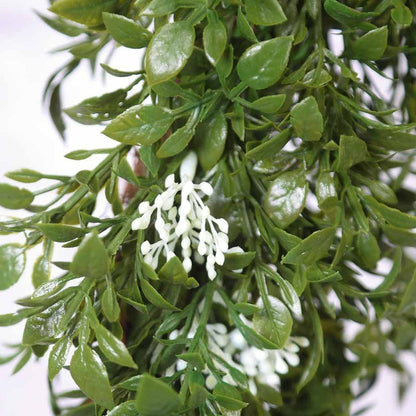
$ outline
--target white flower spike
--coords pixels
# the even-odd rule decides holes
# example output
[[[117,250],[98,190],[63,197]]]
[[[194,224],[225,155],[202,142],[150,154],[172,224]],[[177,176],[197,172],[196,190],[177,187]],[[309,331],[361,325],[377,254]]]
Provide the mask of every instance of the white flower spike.
[[[155,228],[161,240],[151,243],[145,240],[141,246],[141,252],[146,262],[156,269],[161,253],[168,260],[175,255],[174,252],[180,240],[181,253],[183,258],[182,264],[188,273],[192,267],[191,257],[194,251],[198,262],[206,258],[206,269],[209,277],[212,281],[216,276],[215,264],[222,265],[226,259],[224,255],[228,250],[228,222],[222,218],[217,219],[211,215],[209,208],[204,204],[203,197],[213,194],[213,188],[207,181],[196,185],[193,181],[197,166],[197,157],[195,152],[191,151],[184,159],[180,167],[180,183],[176,183],[174,174],[169,175],[165,180],[165,190],[156,197],[152,205],[146,200],[139,205],[138,210],[141,216],[133,221],[131,226],[133,230],[143,230],[149,227],[153,215],[156,210]],[[178,208],[175,204],[175,197],[180,193],[180,204]]]

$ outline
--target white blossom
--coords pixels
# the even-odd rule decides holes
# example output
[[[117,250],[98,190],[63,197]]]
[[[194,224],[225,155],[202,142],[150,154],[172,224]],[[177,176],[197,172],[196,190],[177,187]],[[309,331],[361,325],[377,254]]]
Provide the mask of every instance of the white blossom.
[[[202,263],[205,257],[207,274],[212,281],[216,276],[215,264],[223,265],[228,248],[229,241],[228,236],[228,222],[222,218],[216,218],[211,215],[209,207],[204,203],[204,198],[213,194],[213,187],[207,182],[202,182],[196,185],[193,181],[197,165],[197,155],[192,150],[184,159],[180,167],[180,183],[176,182],[174,174],[169,175],[165,180],[165,190],[155,198],[152,204],[148,201],[144,201],[139,205],[138,210],[141,216],[134,220],[131,226],[133,230],[143,230],[148,228],[153,217],[155,217],[154,225],[160,239],[152,244],[146,240],[141,244],[141,252],[146,263],[156,269],[161,254],[168,260],[175,255],[175,249],[180,246],[182,257],[182,265],[188,273],[192,267],[192,254],[198,263]],[[175,198],[180,194],[180,202],[178,207]]]

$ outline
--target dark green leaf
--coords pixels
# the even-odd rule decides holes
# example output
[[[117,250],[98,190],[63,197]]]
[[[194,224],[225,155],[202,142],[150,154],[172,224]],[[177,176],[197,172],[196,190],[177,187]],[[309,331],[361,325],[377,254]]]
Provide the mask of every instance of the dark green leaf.
[[[305,205],[308,186],[304,171],[300,170],[298,171],[294,171],[286,172],[280,175],[273,181],[269,185],[267,193],[265,198],[264,205],[265,210],[268,214],[280,228],[285,228],[297,219]]]
[[[73,240],[77,238],[83,237],[85,235],[85,231],[79,228],[61,224],[38,224],[38,227],[46,237],[53,241],[60,242],[65,242]]]
[[[288,252],[283,258],[283,263],[288,264],[310,265],[328,255],[328,251],[332,244],[335,234],[335,228],[330,227],[315,232],[302,241]]]
[[[80,245],[75,255],[71,264],[70,269],[74,274],[98,279],[104,277],[109,270],[109,258],[105,247],[103,243],[96,233],[93,233],[85,238]]]
[[[195,39],[195,33],[193,27],[188,23],[184,21],[180,21],[168,24],[161,27],[155,34],[150,42],[146,52],[145,65],[149,85],[154,85],[169,80],[179,73],[185,65],[192,53]]]
[[[0,246],[0,290],[4,290],[10,287],[16,283],[21,276],[23,272],[25,267],[26,261],[25,251],[17,244],[8,244]]]
[[[257,146],[249,150],[246,154],[247,158],[252,158],[256,160],[266,160],[273,157],[287,144],[290,139],[291,129],[289,128],[272,137],[267,139]]]
[[[73,379],[83,392],[92,400],[97,404],[107,409],[112,409],[114,404],[107,372],[105,367],[97,353],[89,347],[85,345],[77,348],[71,360],[70,367],[70,371]]]
[[[182,405],[180,397],[174,390],[165,383],[156,378],[149,375],[145,375],[141,377],[136,397],[136,408],[141,416],[152,416],[171,415],[178,411]]]
[[[267,26],[272,25],[276,25],[286,21],[287,19],[280,5],[278,0],[263,0],[259,2],[255,0],[245,0],[246,11],[249,20],[253,23],[257,25],[262,25]]]
[[[113,11],[117,3],[117,0],[56,0],[49,9],[49,10],[64,18],[89,26],[98,26],[103,22],[102,13],[105,12],[109,12]]]
[[[249,48],[244,52],[239,61],[237,67],[237,71],[240,79],[250,87],[256,89],[264,89],[276,83],[280,78],[286,68],[289,58],[293,37],[280,37],[261,42],[254,45]]]
[[[169,110],[158,106],[145,106],[139,105],[132,107],[117,117],[104,129],[103,134],[113,139],[125,144],[136,144],[149,145],[157,141],[166,133],[173,121],[173,116]]]
[[[314,97],[309,96],[294,106],[290,112],[292,125],[297,135],[304,140],[309,141],[318,141],[322,136],[324,127],[322,114],[321,114],[317,103]]]
[[[254,259],[257,253],[253,252],[230,252],[225,254],[225,258],[224,267],[230,270],[235,270],[242,269],[248,266]]]
[[[14,186],[8,184],[0,183],[0,206],[10,209],[20,209],[28,207],[32,203],[34,196],[29,190],[25,189],[18,188]]]
[[[110,13],[103,13],[103,20],[107,29],[115,40],[122,45],[131,48],[143,48],[148,44],[152,35],[148,30],[144,28],[138,23],[121,15]]]

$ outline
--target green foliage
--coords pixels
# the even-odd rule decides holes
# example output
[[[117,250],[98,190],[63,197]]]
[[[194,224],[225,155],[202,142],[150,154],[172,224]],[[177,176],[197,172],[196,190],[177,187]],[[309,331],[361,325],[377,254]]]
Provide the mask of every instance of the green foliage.
[[[21,235],[24,243],[0,245],[0,291],[18,282],[26,267],[26,252],[35,247],[41,248],[32,270],[33,294],[17,301],[18,311],[0,316],[0,327],[25,322],[22,342],[0,364],[16,360],[15,373],[33,358],[48,354],[48,374],[51,384],[61,371],[69,371],[80,390],[51,396],[56,414],[95,416],[225,415],[242,416],[309,415],[350,415],[352,401],[372,387],[381,365],[388,365],[406,379],[406,366],[401,363],[400,351],[412,349],[416,325],[416,265],[408,248],[416,246],[415,191],[407,184],[413,181],[416,140],[414,50],[416,5],[400,0],[376,2],[302,0],[295,2],[275,0],[56,0],[40,18],[53,29],[71,38],[71,44],[62,48],[72,59],[48,78],[44,97],[58,131],[63,135],[66,117],[85,125],[100,125],[115,145],[109,148],[72,150],[65,156],[75,161],[98,156],[101,162],[67,176],[22,169],[5,174],[8,179],[25,184],[28,189],[0,183],[0,206],[12,210],[26,209],[27,215],[0,221],[1,235]],[[86,60],[92,68],[129,81],[126,87],[89,98],[62,110],[61,85]],[[142,49],[142,66],[125,72],[104,52],[110,47]],[[374,73],[391,81],[391,101],[379,96]],[[57,243],[74,250],[73,261],[61,261],[53,255]],[[334,37],[343,39],[344,50],[338,55],[331,49]],[[343,335],[352,321],[360,327],[352,339]],[[111,214],[104,217],[96,202],[104,198]],[[84,398],[82,405],[67,403],[70,397]],[[176,220],[184,213],[191,216],[188,224]],[[51,276],[52,263],[61,269]],[[380,264],[392,264],[382,273]]]

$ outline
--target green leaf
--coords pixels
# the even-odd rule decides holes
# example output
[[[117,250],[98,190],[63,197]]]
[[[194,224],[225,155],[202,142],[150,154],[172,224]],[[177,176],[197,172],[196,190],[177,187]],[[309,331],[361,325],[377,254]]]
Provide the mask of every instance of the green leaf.
[[[161,162],[157,157],[155,153],[155,146],[153,145],[148,145],[144,146],[142,145],[139,149],[138,151],[141,158],[146,167],[152,175],[152,176],[156,176],[159,170]]]
[[[241,57],[237,65],[237,71],[241,80],[250,87],[256,89],[264,89],[276,83],[280,78],[286,68],[289,58],[293,37],[280,37],[257,43],[246,50]]]
[[[199,353],[195,353],[187,352],[189,353],[185,353],[177,355],[177,359],[178,358],[185,361],[198,370],[202,371],[205,367],[206,363],[205,362]]]
[[[173,116],[169,110],[159,106],[148,106],[138,105],[132,107],[117,117],[104,129],[103,134],[113,139],[125,144],[136,144],[149,145],[157,141],[166,133],[173,121]]]
[[[237,17],[237,28],[242,37],[253,43],[254,43],[258,42],[255,34],[251,26],[242,12],[240,7],[239,6]]]
[[[328,15],[342,24],[350,25],[354,25],[370,17],[376,16],[378,14],[374,12],[361,12],[341,3],[336,0],[325,0],[324,7]]]
[[[0,206],[10,209],[20,209],[28,207],[32,203],[34,196],[30,191],[26,189],[22,189],[8,184],[0,183]]]
[[[381,215],[386,221],[394,226],[401,228],[408,228],[406,229],[416,228],[416,217],[403,212],[397,209],[389,207],[375,200],[373,197],[365,195],[363,198],[366,205],[380,213]]]
[[[314,97],[309,96],[294,106],[290,113],[290,117],[292,125],[297,135],[304,140],[309,141],[318,141],[322,137],[323,129],[324,129],[323,118],[316,101]]]
[[[127,401],[119,405],[109,412],[106,416],[139,416],[139,415],[136,409],[136,405],[135,401],[130,400],[132,401]]]
[[[52,12],[60,16],[76,22],[90,26],[99,26],[103,21],[102,12],[109,12],[113,11],[117,3],[117,0],[56,0],[49,9]]]
[[[27,346],[31,346],[37,344],[47,344],[61,332],[59,327],[65,312],[65,300],[61,300],[46,309],[41,314],[32,316],[27,319],[23,335],[22,344]]]
[[[405,27],[411,25],[413,20],[413,16],[411,11],[408,7],[404,5],[400,5],[399,7],[396,7],[392,9],[391,14],[391,18],[399,25]]]
[[[186,148],[189,143],[193,137],[195,133],[195,129],[187,125],[185,125],[177,130],[167,138],[167,140],[163,143],[159,149],[156,154],[158,158],[165,158],[173,156],[179,153]]]
[[[227,122],[223,112],[222,111],[218,111],[205,121],[199,124],[196,130],[194,141],[199,162],[204,170],[209,170],[214,167],[223,154],[224,149],[227,136]]]
[[[56,224],[50,223],[52,224],[38,224],[37,228],[38,227],[46,237],[53,241],[58,242],[65,242],[73,240],[84,236],[86,231],[79,228],[61,224]]]
[[[405,246],[412,247],[416,247],[416,234],[408,231],[404,229],[388,225],[383,226],[383,231],[387,238],[395,245],[405,247]]]
[[[5,176],[13,180],[18,181],[24,183],[33,183],[38,181],[44,177],[45,176],[36,171],[29,169],[21,169],[19,170],[18,170],[6,173]]]
[[[166,301],[150,283],[145,280],[141,280],[141,286],[143,293],[147,300],[155,306],[159,308],[171,310],[175,311],[179,311],[180,309]]]
[[[99,347],[105,356],[111,361],[122,366],[129,367],[136,369],[138,368],[123,342],[121,341],[108,330],[108,329],[101,325],[99,325],[93,328],[98,342]]]
[[[223,23],[215,12],[209,11],[208,16],[208,23],[205,27],[203,31],[203,42],[204,50],[208,60],[211,64],[215,66],[218,62],[223,54],[227,44],[227,32],[225,27]]]
[[[245,408],[248,404],[243,401],[241,395],[237,389],[237,388],[227,383],[223,382],[218,382],[213,391],[214,398],[220,406],[228,410],[235,411]]]
[[[56,31],[68,36],[73,37],[79,36],[80,34],[84,33],[84,28],[78,25],[73,24],[58,17],[52,18],[46,16],[36,11],[34,12],[49,26]]]
[[[335,228],[331,227],[314,232],[287,253],[283,258],[282,262],[285,264],[290,264],[309,265],[327,256],[329,248],[331,247],[335,234]]]
[[[193,8],[202,5],[204,5],[203,0],[152,0],[141,12],[142,15],[162,16],[167,15],[174,13],[177,9],[182,8]]]
[[[251,103],[250,108],[263,113],[269,113],[267,114],[275,113],[281,108],[284,103],[286,98],[286,94],[280,94],[278,95],[271,95],[263,97]]]
[[[230,115],[232,128],[233,130],[239,138],[240,140],[244,141],[245,135],[245,123],[244,110],[242,106],[238,103],[234,101],[233,107],[233,111]]]
[[[224,267],[230,270],[235,270],[242,269],[248,266],[254,259],[257,253],[253,252],[230,252],[225,254],[225,258]]]
[[[222,83],[224,83],[226,78],[230,75],[233,69],[234,61],[234,50],[231,44],[229,44],[226,48],[221,58],[218,62],[216,66],[216,70],[220,79]]]
[[[107,29],[115,40],[122,45],[131,48],[136,48],[138,49],[147,46],[151,38],[152,34],[138,23],[121,15],[110,13],[103,13],[103,20]]]
[[[289,338],[291,332],[293,321],[290,313],[286,306],[279,299],[269,296],[268,301],[269,305],[263,304],[263,308],[261,312],[255,313],[253,316],[253,325],[255,330],[265,338],[269,340],[276,345],[279,349],[283,347]]]
[[[98,354],[86,345],[77,348],[73,355],[70,365],[70,369],[71,375],[75,382],[86,395],[98,405],[108,409],[112,409],[114,404],[109,381],[107,371]]]
[[[266,212],[280,228],[285,228],[297,219],[305,206],[308,189],[308,184],[303,170],[285,172],[280,175],[273,181],[269,184],[264,203],[264,208]]]
[[[72,344],[72,341],[70,337],[63,337],[56,342],[51,351],[49,356],[48,365],[48,374],[49,380],[52,380],[61,370],[65,364]]]
[[[83,239],[74,257],[70,267],[71,272],[78,275],[98,279],[104,277],[109,270],[109,258],[105,247],[103,243],[95,232]]]
[[[50,260],[46,255],[42,255],[35,261],[32,273],[32,282],[34,287],[37,288],[43,284],[49,281],[50,276],[51,272],[51,265]]]
[[[284,130],[278,134],[270,138],[268,138],[259,145],[249,150],[246,154],[247,157],[257,160],[265,160],[269,159],[273,157],[287,144],[290,139],[291,135],[291,129],[289,128]]]
[[[181,408],[182,404],[180,397],[170,386],[158,379],[149,375],[142,375],[137,392],[136,399],[136,408],[141,416],[152,416],[171,415],[178,411]]]
[[[9,288],[17,282],[23,273],[25,267],[26,261],[25,250],[17,244],[8,244],[0,246],[0,290],[4,290]]]
[[[373,269],[377,266],[377,262],[379,261],[381,256],[381,252],[375,236],[370,232],[360,230],[356,238],[356,248],[358,255],[365,267]]]
[[[119,320],[120,313],[120,309],[115,292],[112,286],[107,286],[102,296],[101,300],[103,312],[106,318],[111,322],[115,322]]]
[[[187,272],[185,270],[181,262],[177,256],[173,256],[172,258],[163,265],[158,274],[160,280],[168,281],[173,284],[184,284],[188,278]]]
[[[150,86],[169,80],[179,73],[190,57],[193,51],[195,36],[194,27],[185,21],[179,21],[173,23],[167,24],[161,27],[155,34],[150,42],[146,52],[145,63],[145,68]]]
[[[364,60],[376,60],[380,59],[383,55],[386,49],[387,45],[388,34],[388,30],[387,26],[384,26],[370,31],[352,43],[351,46],[352,54],[355,59]]]
[[[326,210],[334,207],[338,203],[338,198],[334,179],[330,172],[321,172],[316,181],[316,186],[315,191],[319,206],[322,210]]]
[[[339,152],[338,171],[342,172],[346,171],[353,166],[366,160],[368,157],[367,147],[365,142],[355,136],[349,136],[341,135],[339,147]]]
[[[377,146],[383,147],[389,150],[398,151],[403,151],[413,149],[416,147],[416,135],[414,134],[402,132],[395,132],[387,131],[379,129],[373,129],[369,135],[369,139],[371,143]]]
[[[257,25],[269,26],[273,25],[277,25],[281,23],[286,21],[287,19],[280,5],[278,0],[262,0],[260,3],[256,0],[245,0],[245,4],[247,16],[249,20],[253,23]]]

